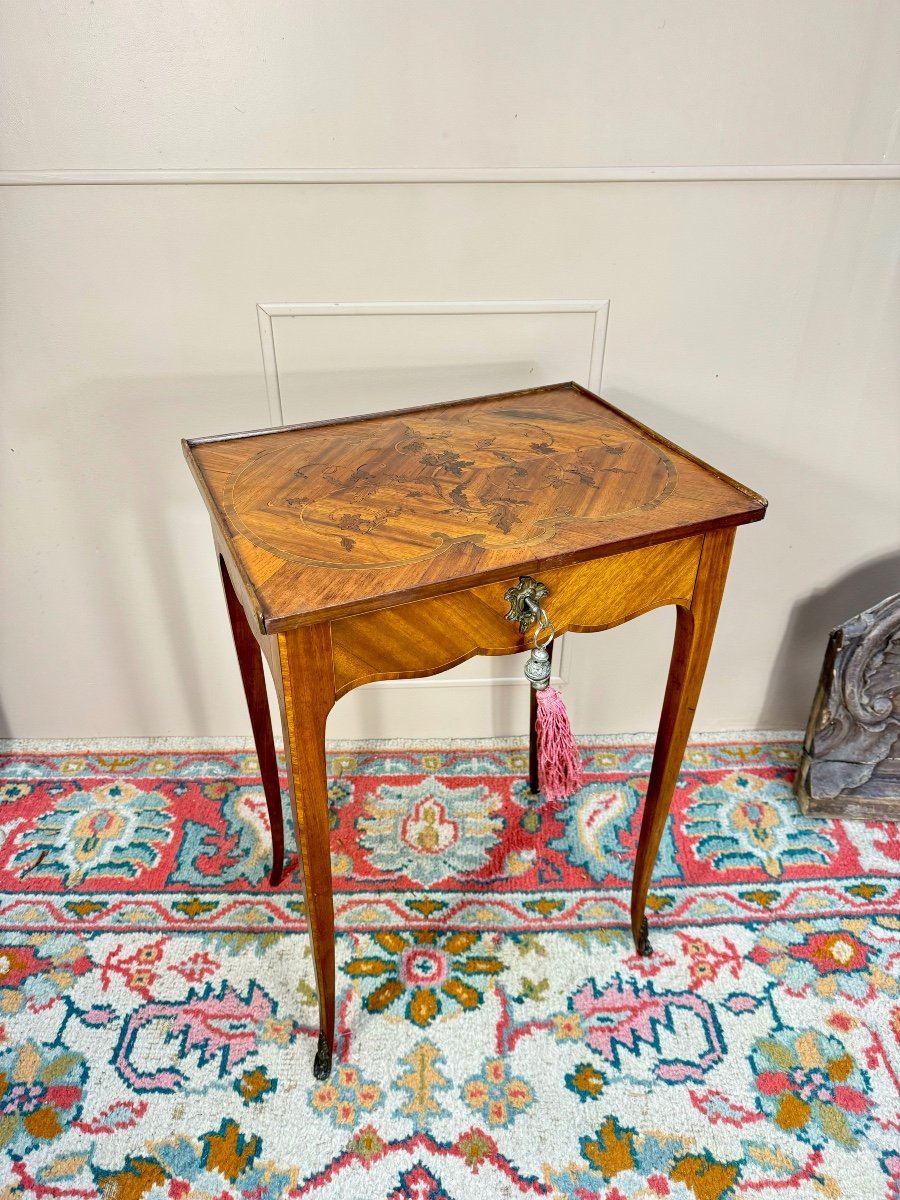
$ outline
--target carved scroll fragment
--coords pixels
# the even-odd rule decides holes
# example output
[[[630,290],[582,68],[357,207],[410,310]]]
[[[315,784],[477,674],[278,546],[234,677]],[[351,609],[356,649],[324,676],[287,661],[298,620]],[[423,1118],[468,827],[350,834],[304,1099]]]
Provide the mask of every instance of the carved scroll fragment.
[[[900,593],[889,597],[831,631],[821,674],[808,725],[795,788],[803,813],[867,819],[900,819]]]

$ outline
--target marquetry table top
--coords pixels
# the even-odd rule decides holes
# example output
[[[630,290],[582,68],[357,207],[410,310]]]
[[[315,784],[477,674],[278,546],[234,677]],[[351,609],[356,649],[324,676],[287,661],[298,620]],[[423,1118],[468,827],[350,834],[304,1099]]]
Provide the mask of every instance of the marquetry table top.
[[[261,630],[268,633],[323,617],[333,618],[571,562],[609,554],[712,529],[760,520],[766,501],[575,384],[569,383],[384,414],[183,442],[184,450],[219,532],[253,598]]]

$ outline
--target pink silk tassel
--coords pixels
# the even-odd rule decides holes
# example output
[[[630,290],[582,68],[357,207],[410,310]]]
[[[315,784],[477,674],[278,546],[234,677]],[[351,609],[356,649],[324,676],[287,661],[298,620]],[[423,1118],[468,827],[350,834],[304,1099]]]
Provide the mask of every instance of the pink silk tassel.
[[[536,726],[538,762],[538,779],[541,793],[546,800],[553,802],[561,800],[573,794],[583,783],[580,755],[572,731],[562,696],[555,688],[548,686],[536,692],[537,709]]]

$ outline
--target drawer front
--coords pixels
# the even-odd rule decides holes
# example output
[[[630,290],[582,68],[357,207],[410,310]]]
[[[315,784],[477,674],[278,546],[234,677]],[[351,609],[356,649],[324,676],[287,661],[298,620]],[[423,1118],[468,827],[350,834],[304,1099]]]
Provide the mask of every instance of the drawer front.
[[[520,576],[514,575],[502,581],[381,610],[340,619],[331,624],[336,698],[361,684],[386,679],[411,678],[439,673],[477,654],[511,654],[529,647],[515,622],[505,620],[509,607],[504,597]],[[665,604],[689,605],[703,543],[701,535],[612,556],[537,572],[536,577],[550,589],[544,605],[559,635],[567,631],[586,632],[612,627]]]

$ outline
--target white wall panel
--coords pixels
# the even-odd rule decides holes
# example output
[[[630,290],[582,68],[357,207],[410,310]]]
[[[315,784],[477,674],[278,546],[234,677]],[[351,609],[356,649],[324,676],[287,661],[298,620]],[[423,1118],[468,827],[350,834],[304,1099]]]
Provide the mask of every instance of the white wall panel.
[[[528,185],[524,186],[5,188],[0,193],[0,250],[7,303],[2,316],[4,613],[0,691],[7,729],[19,737],[243,733],[247,726],[202,504],[180,454],[179,438],[265,425],[268,415],[255,312],[256,301],[416,300],[610,296],[604,393],[615,402],[770,497],[766,522],[740,531],[719,634],[697,720],[698,728],[802,724],[836,606],[876,600],[898,576],[900,420],[897,338],[900,189],[887,183]],[[655,725],[671,634],[671,614],[657,612],[615,632],[575,639],[567,689],[576,726],[583,731],[647,729]],[[525,686],[482,690],[480,702],[457,712],[440,689],[398,689],[340,702],[329,728],[334,735],[498,734],[524,728]],[[290,376],[310,360],[284,340]],[[554,354],[567,349],[559,329],[548,340]],[[366,365],[349,351],[345,371]]]
[[[422,302],[334,307],[286,305],[260,306],[261,338],[272,343],[272,356],[264,355],[271,413],[289,423],[435,403],[570,380],[598,389],[601,381],[608,301],[597,299],[588,303],[535,298],[525,302],[471,302],[449,306]],[[477,657],[427,680],[384,682],[349,700],[345,707],[355,728],[373,730],[383,724],[383,692],[414,687],[416,696],[400,697],[399,704],[418,704],[423,690],[440,689],[423,702],[443,721],[480,714],[481,727],[521,725],[524,656]],[[553,679],[558,684],[565,660],[565,640],[557,641]],[[447,306],[457,311],[434,311]]]
[[[587,386],[594,332],[594,315],[589,313],[465,314],[443,315],[397,315],[346,317],[276,317],[274,321],[278,374],[285,423],[325,419],[337,411],[348,415],[400,407],[410,407],[573,379]]]
[[[494,0],[271,0],[265,4],[234,0],[179,3],[174,0],[4,0],[0,6],[0,109],[6,170],[348,166],[565,166],[610,164],[869,163],[898,162],[897,90],[900,7],[894,0],[693,0],[688,4],[665,0]]]

